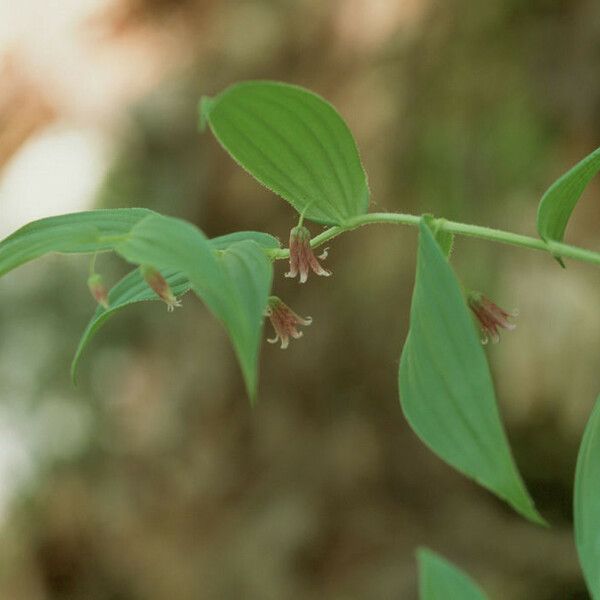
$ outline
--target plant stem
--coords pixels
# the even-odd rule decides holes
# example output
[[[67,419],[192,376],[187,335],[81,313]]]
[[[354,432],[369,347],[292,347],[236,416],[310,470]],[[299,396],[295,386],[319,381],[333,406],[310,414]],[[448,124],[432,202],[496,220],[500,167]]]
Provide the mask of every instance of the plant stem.
[[[440,223],[440,229],[454,234],[485,239],[490,241],[512,245],[550,253],[554,256],[558,256],[600,265],[600,253],[560,242],[546,241],[536,238],[496,229],[452,221],[444,220]],[[344,226],[333,226],[313,238],[311,244],[313,248],[317,247],[345,232],[356,229],[364,225],[376,223],[381,224],[400,224],[414,226],[419,224],[421,217],[417,215],[397,213],[371,213],[352,218]],[[289,249],[279,249],[270,252],[271,257],[275,259],[285,259],[289,257]]]

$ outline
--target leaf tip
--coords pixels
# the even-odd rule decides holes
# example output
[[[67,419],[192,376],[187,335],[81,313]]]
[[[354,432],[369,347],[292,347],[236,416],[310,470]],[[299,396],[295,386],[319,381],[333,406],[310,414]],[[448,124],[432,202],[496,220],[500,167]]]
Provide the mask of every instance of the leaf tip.
[[[201,96],[199,103],[199,121],[198,126],[200,132],[204,132],[208,124],[208,120],[210,111],[214,102],[214,99],[208,96]]]
[[[436,554],[426,546],[418,546],[415,551],[415,555],[419,564],[429,559]]]
[[[539,513],[535,507],[533,507],[529,514],[525,515],[531,522],[542,527],[547,528],[551,528],[551,524]]]
[[[257,381],[255,376],[251,379],[244,374],[244,381],[246,392],[251,409],[255,409],[257,405]]]
[[[513,499],[506,497],[503,498],[514,508],[517,513],[534,524],[547,528],[551,527],[550,523],[539,513],[529,493],[522,482],[520,482],[519,489],[515,494]]]

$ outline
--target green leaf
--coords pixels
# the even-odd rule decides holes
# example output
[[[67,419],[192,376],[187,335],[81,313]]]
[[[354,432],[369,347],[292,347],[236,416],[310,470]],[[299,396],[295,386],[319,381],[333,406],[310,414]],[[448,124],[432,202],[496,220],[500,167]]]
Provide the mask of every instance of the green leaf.
[[[238,356],[250,398],[254,398],[256,390],[256,373],[258,361],[258,354],[263,322],[263,315],[272,281],[272,265],[263,248],[254,241],[248,240],[232,244],[218,259],[209,241],[200,230],[191,224],[174,218],[152,215],[141,221],[132,229],[127,239],[116,246],[115,251],[134,264],[149,264],[160,270],[179,270],[189,281],[193,290],[225,325]]]
[[[600,600],[600,396],[597,401],[587,424],[581,444],[578,456],[575,479],[574,496],[574,521],[576,545],[580,561],[587,585],[592,597],[596,600]]]
[[[402,353],[399,374],[400,399],[404,413],[415,433],[443,460],[511,504],[515,510],[536,523],[543,524],[544,520],[537,512],[516,468],[500,419],[487,360],[455,275],[425,222],[421,220],[416,278],[412,301],[409,333]]]
[[[562,242],[569,219],[578,201],[587,185],[600,169],[600,147],[590,154],[557,180],[544,194],[539,204],[537,216],[537,228],[540,235],[545,241],[557,241]]]
[[[266,249],[276,249],[281,247],[279,240],[275,237],[267,233],[251,231],[238,231],[211,239],[210,242],[212,246],[215,250],[224,250],[236,242],[251,240]]]
[[[420,548],[417,553],[418,557],[420,575],[419,580],[420,600],[486,600],[487,597],[477,584],[463,572],[439,555],[425,548]]]
[[[160,270],[179,270],[190,280],[195,292],[201,296],[213,311],[218,304],[221,296],[220,287],[225,285],[223,275],[209,241],[201,231],[190,223],[175,218],[158,215],[152,215],[139,222],[131,231],[129,236],[115,246],[115,251],[128,261],[137,264],[148,264]]]
[[[207,121],[216,138],[235,160],[261,183],[291,203],[294,208],[311,220],[325,224],[342,224],[352,217],[365,213],[368,205],[369,194],[366,176],[360,160],[356,144],[348,127],[332,105],[316,94],[297,86],[265,81],[255,81],[234,85],[214,98],[201,100],[201,122]]]
[[[17,267],[50,252],[71,253],[89,253],[110,250],[114,243],[113,236],[118,237],[128,233],[134,225],[153,212],[146,209],[145,208],[98,210],[74,213],[37,220],[24,226],[0,242],[0,276]]]
[[[272,283],[273,269],[271,261],[267,258],[263,249],[255,241],[247,240],[233,244],[218,258],[231,284],[232,297],[235,301],[223,319],[232,324],[231,328],[235,333],[234,343],[251,399],[254,400],[254,394],[257,384],[257,364],[263,328],[264,313]]]
[[[109,292],[109,308],[105,309],[101,306],[97,307],[96,311],[83,333],[71,365],[71,376],[74,383],[77,379],[77,371],[83,352],[91,340],[106,321],[112,316],[127,306],[135,303],[160,299],[148,285],[142,277],[140,271],[136,269],[128,274],[115,285]],[[163,271],[163,275],[169,284],[176,297],[184,294],[191,288],[189,282],[184,275],[177,271]]]

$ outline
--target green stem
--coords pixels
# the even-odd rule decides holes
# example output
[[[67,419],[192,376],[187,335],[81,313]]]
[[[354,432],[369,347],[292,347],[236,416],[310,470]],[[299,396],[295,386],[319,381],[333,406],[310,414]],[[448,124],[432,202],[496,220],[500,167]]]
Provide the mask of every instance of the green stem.
[[[454,234],[485,239],[490,241],[512,245],[550,253],[555,256],[577,260],[600,265],[600,253],[560,242],[546,241],[536,238],[496,229],[452,221],[444,220],[440,224],[440,229]],[[331,227],[312,239],[311,246],[315,248],[345,232],[356,229],[364,225],[376,223],[385,224],[400,224],[414,226],[419,224],[421,217],[416,215],[397,213],[370,213],[350,219],[345,225]],[[285,259],[289,257],[289,249],[277,249],[269,254],[275,259]]]

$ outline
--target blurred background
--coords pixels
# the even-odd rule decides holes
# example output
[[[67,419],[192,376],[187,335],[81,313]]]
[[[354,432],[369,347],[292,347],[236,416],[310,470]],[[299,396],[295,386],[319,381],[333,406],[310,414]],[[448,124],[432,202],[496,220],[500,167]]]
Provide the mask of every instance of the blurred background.
[[[530,525],[489,494],[443,464],[417,440],[402,417],[397,395],[397,366],[406,333],[417,239],[413,228],[368,227],[334,240],[327,263],[333,278],[313,278],[303,287],[282,277],[286,264],[276,264],[275,291],[300,314],[313,316],[313,325],[286,351],[264,344],[258,406],[251,411],[225,331],[191,295],[173,315],[157,302],[129,308],[112,319],[86,352],[77,389],[69,382],[69,362],[94,305],[86,289],[87,258],[50,256],[8,274],[0,283],[0,598],[10,600],[216,600],[417,599],[416,546],[427,545],[467,570],[495,600],[577,600],[587,598],[573,544],[571,508],[575,459],[583,427],[600,387],[600,274],[593,266],[570,263],[564,271],[547,255],[465,239],[457,240],[453,264],[466,285],[486,293],[506,308],[519,307],[518,328],[488,349],[501,409],[519,466],[550,530]],[[537,203],[550,182],[600,144],[600,4],[592,0],[333,0],[59,0],[0,2],[0,233],[3,237],[31,219],[95,207],[143,206],[193,221],[211,237],[242,228],[268,231],[285,240],[296,218],[291,208],[244,174],[209,135],[197,133],[197,100],[242,79],[269,78],[308,86],[335,104],[356,136],[372,189],[372,210],[423,212],[534,235]],[[599,182],[592,182],[569,225],[567,241],[599,250]],[[120,260],[102,255],[96,267],[110,283],[127,271]]]

